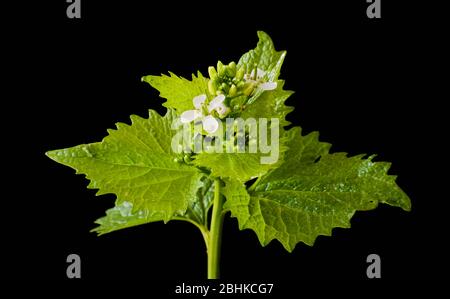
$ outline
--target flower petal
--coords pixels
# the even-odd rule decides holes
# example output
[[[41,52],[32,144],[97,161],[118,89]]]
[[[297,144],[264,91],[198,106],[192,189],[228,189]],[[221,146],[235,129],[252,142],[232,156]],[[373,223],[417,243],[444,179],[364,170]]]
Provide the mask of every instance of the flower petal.
[[[211,111],[216,109],[219,105],[223,105],[223,101],[225,100],[225,96],[222,94],[221,94],[217,96],[209,103],[208,107],[208,111],[211,112]]]
[[[191,122],[200,117],[201,117],[201,112],[197,110],[186,110],[188,111],[184,111],[180,116],[180,119],[182,123],[187,123]]]
[[[218,105],[215,109],[218,113],[220,117],[221,118],[225,117],[230,111],[230,108],[226,106],[222,103],[223,104]]]
[[[199,95],[193,98],[193,104],[196,109],[201,109],[202,104],[204,103],[207,97],[205,94],[201,94],[203,95]]]
[[[261,79],[265,76],[266,72],[266,71],[263,70],[258,68],[257,71],[257,79]]]
[[[263,90],[273,90],[277,88],[277,83],[275,82],[266,82],[261,84],[260,83],[259,88],[261,88]]]
[[[211,134],[217,131],[219,124],[218,122],[213,116],[209,115],[204,118],[203,119],[203,129],[207,132]]]
[[[243,80],[244,79],[246,81],[252,80],[253,82],[252,78],[253,79],[251,75],[252,74],[244,74]]]
[[[244,74],[244,80],[247,81],[255,81],[263,79],[267,72],[263,70],[258,68],[256,71],[256,79],[255,76],[255,72],[254,68],[249,74]]]

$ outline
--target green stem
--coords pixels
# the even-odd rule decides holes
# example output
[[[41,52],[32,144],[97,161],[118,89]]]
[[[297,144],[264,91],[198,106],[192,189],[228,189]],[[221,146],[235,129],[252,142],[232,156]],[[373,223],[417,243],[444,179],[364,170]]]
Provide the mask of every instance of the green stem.
[[[182,217],[175,217],[172,219],[182,221],[186,221],[193,224],[194,225],[199,229],[202,234],[205,243],[207,249],[209,245],[209,232],[205,226],[201,225],[195,221],[191,219]]]
[[[220,194],[220,180],[215,178],[214,185],[214,199],[210,231],[209,237],[208,256],[208,279],[215,279],[219,278],[220,251],[222,233],[222,229],[224,216],[222,212],[223,200],[222,196]]]
[[[254,183],[249,187],[248,191],[254,191],[259,182],[261,178],[261,177],[262,176],[258,177]]]

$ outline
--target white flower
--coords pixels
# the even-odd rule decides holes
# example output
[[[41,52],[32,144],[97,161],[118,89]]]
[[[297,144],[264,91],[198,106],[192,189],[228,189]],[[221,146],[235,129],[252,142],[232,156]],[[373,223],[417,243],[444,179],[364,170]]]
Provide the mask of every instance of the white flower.
[[[276,89],[277,85],[277,83],[275,82],[263,82],[265,83],[261,83],[258,87],[262,89],[263,90],[272,90]]]
[[[211,115],[203,115],[203,106],[206,100],[207,96],[203,94],[193,98],[193,104],[196,109],[190,110],[185,111],[181,114],[180,119],[182,123],[189,123],[200,119],[202,123],[203,130],[210,134],[215,133],[219,127],[218,120]],[[224,115],[228,108],[223,103],[225,99],[225,95],[219,95],[212,100],[208,106],[208,111],[210,114],[213,110],[218,111],[219,115]]]
[[[209,116],[204,117],[202,121],[203,127],[203,129],[207,132],[211,134],[215,132],[216,132],[219,127],[219,124],[216,118],[215,118],[211,115],[207,115]]]
[[[224,117],[227,115],[230,110],[231,109],[224,104],[225,96],[222,94],[217,96],[209,103],[208,108],[208,112],[210,113],[215,110],[219,115],[219,117],[223,118]]]
[[[207,98],[208,97],[204,94],[197,96],[193,98],[193,103],[195,108],[201,110],[203,104]]]
[[[255,70],[252,70],[250,74],[245,74],[243,79],[247,82],[252,82],[256,84],[257,84],[258,88],[262,89],[263,90],[272,90],[276,89],[277,85],[277,82],[263,82],[266,73],[265,71],[258,68],[256,71],[256,79],[255,76]]]
[[[203,94],[193,98],[193,104],[196,109],[192,110],[188,110],[183,112],[180,117],[182,123],[188,123],[203,117],[202,106],[206,99],[207,98],[205,94]]]

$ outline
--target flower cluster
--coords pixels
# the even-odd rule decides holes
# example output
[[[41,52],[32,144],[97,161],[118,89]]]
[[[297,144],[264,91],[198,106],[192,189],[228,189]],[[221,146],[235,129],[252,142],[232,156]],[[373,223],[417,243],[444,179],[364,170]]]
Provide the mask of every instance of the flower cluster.
[[[246,73],[244,66],[238,67],[234,61],[225,66],[220,60],[217,64],[217,70],[212,65],[208,69],[209,76],[208,85],[208,89],[209,95],[203,94],[197,96],[193,98],[193,105],[195,109],[184,111],[180,116],[181,122],[185,123],[196,122],[200,121],[204,131],[208,134],[213,134],[219,127],[219,119],[223,119],[228,116],[231,112],[238,113],[244,109],[246,101],[258,89],[263,90],[274,90],[277,86],[276,82],[267,81],[266,76],[266,72],[260,69],[255,66],[249,73]],[[209,97],[212,100],[208,101]]]
[[[203,128],[207,133],[212,134],[218,129],[219,125],[218,120],[211,114],[215,111],[219,116],[219,117],[224,118],[230,109],[224,105],[225,95],[221,94],[217,96],[207,105],[206,104],[207,95],[203,94],[198,96],[194,97],[193,102],[195,109],[191,110],[184,111],[180,117],[182,123],[191,123],[189,122],[200,120],[202,123]]]

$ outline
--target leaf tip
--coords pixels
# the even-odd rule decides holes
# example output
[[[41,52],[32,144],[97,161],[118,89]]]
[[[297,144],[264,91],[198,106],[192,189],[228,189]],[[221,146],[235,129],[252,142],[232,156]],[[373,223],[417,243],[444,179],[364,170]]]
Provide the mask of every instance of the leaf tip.
[[[412,204],[410,198],[405,193],[405,199],[403,205],[401,207],[404,211],[409,212],[411,212],[412,208]]]
[[[103,235],[107,233],[106,231],[102,230],[102,226],[100,225],[94,228],[89,231],[91,233],[95,233],[97,237],[103,236]]]
[[[265,31],[259,30],[258,29],[257,34],[260,39],[265,39],[269,38],[270,40],[270,37]]]
[[[46,152],[45,151],[45,155],[49,158],[55,161],[59,161],[58,156],[61,156],[62,155],[62,151],[60,150],[51,150]]]

